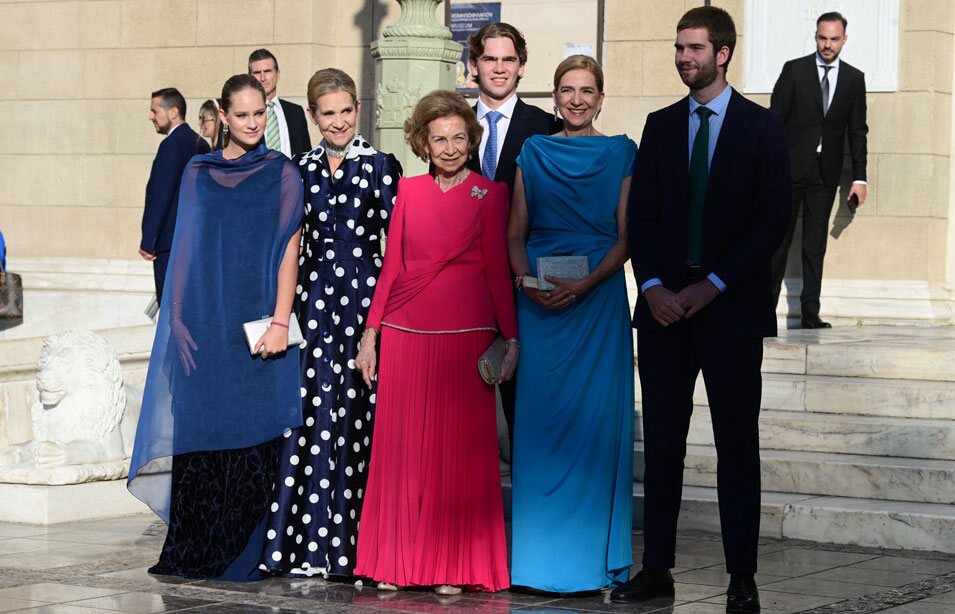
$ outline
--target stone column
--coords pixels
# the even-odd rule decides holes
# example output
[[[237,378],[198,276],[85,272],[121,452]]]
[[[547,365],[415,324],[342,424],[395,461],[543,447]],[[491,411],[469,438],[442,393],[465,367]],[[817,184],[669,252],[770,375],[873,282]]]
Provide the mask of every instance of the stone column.
[[[451,40],[451,31],[435,19],[436,10],[442,0],[396,0],[403,10],[399,20],[384,30],[382,38],[371,43],[371,52],[376,62],[376,145],[380,150],[394,154],[402,164],[406,175],[416,175],[426,171],[428,166],[414,155],[404,141],[403,124],[420,97],[435,89],[455,89],[455,67],[461,56],[462,46]]]

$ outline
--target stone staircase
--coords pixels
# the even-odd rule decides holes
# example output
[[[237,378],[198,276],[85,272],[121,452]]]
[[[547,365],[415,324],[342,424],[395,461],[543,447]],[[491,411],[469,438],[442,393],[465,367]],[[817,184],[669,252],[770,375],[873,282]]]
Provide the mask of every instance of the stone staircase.
[[[765,535],[825,542],[955,553],[955,327],[847,327],[821,331],[792,330],[766,342],[763,362],[764,386],[760,421],[763,495],[761,532]],[[684,500],[680,527],[719,531],[716,489],[716,456],[703,381],[699,378],[685,464]],[[642,523],[643,448],[638,383],[634,497],[637,522]]]

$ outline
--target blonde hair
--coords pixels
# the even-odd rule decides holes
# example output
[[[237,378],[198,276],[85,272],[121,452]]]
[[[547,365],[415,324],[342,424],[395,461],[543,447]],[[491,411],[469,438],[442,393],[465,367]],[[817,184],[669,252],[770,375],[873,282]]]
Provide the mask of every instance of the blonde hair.
[[[334,68],[324,68],[316,72],[310,79],[307,86],[307,98],[309,108],[314,114],[317,110],[317,103],[319,98],[326,94],[342,91],[349,93],[353,102],[357,107],[358,101],[356,84],[350,76],[342,70]]]
[[[586,70],[593,74],[595,79],[598,92],[604,94],[604,75],[601,66],[595,59],[590,56],[577,54],[568,57],[558,64],[554,74],[554,91],[556,92],[560,85],[561,80],[565,74],[573,70],[580,69]]]
[[[468,149],[473,150],[479,146],[483,131],[472,108],[460,93],[443,90],[436,90],[427,94],[419,100],[411,115],[404,123],[405,139],[416,156],[427,162],[429,153],[428,147],[429,125],[433,120],[450,117],[461,117],[465,122],[468,139]]]

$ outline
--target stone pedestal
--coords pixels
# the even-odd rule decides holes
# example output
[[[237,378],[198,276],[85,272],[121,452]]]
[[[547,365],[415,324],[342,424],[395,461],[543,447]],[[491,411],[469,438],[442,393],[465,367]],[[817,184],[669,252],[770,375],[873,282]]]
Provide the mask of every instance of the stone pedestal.
[[[405,175],[415,175],[427,171],[427,165],[415,156],[405,142],[403,127],[404,122],[421,96],[436,89],[454,89],[456,64],[460,59],[462,46],[451,40],[451,32],[436,20],[435,13],[442,0],[397,0],[403,12],[397,22],[385,29],[381,39],[371,44],[371,52],[376,62],[376,142],[380,150],[393,153],[402,164]]]
[[[0,483],[0,522],[11,522],[46,525],[77,521],[108,518],[150,512],[149,508],[127,491],[125,479],[56,486]]]

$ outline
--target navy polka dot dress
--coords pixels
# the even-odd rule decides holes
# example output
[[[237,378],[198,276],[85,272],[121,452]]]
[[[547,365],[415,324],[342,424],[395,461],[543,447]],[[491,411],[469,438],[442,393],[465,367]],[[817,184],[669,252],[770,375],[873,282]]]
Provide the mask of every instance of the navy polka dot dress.
[[[382,263],[380,240],[387,229],[402,168],[393,155],[378,152],[357,134],[344,160],[332,175],[323,146],[293,158],[301,170],[305,187],[305,216],[296,309],[306,342],[301,353],[303,426],[287,432],[280,441],[279,465],[270,505],[262,569],[273,574],[350,576],[354,567],[358,526],[370,459],[375,395],[367,388],[354,364],[359,340]]]

